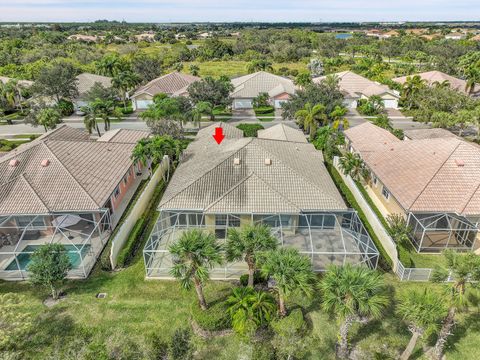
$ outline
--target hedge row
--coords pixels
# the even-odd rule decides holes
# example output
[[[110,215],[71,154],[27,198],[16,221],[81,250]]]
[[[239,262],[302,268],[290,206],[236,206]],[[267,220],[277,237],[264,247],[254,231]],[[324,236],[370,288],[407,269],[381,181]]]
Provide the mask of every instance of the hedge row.
[[[387,254],[380,241],[376,235],[372,227],[368,221],[364,213],[353,195],[350,190],[346,185],[338,172],[331,163],[327,162],[327,167],[335,183],[341,192],[344,196],[347,202],[352,207],[357,211],[359,217],[364,225],[365,229],[366,229],[381,255],[378,264],[379,267],[386,271],[392,270],[393,262],[389,255]]]
[[[145,223],[145,217],[140,217],[135,224],[133,228],[128,237],[127,241],[118,256],[117,263],[120,267],[124,267],[130,254],[134,252],[135,243],[137,239],[141,234],[143,227]]]
[[[237,128],[243,131],[244,135],[244,137],[257,137],[257,134],[258,130],[262,130],[265,128],[260,124],[251,124],[243,123],[238,125],[237,124]]]
[[[275,110],[274,107],[270,106],[262,106],[264,107],[260,107],[254,108],[254,111],[256,115],[263,115],[270,114],[274,113]]]

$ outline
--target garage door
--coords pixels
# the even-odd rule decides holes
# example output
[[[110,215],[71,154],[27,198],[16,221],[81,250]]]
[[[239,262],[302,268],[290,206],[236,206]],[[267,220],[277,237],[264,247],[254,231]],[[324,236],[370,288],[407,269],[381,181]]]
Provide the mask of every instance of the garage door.
[[[357,104],[355,100],[349,99],[345,99],[343,103],[345,107],[350,108],[356,108],[357,106]]]
[[[282,104],[287,102],[287,100],[275,100],[275,108],[280,109]]]
[[[153,104],[153,101],[151,100],[137,100],[135,101],[136,105],[136,109],[147,109],[149,105]]]
[[[242,99],[244,100],[235,100],[234,103],[234,108],[237,109],[249,109],[253,108],[252,101],[253,100]]]
[[[384,102],[385,108],[392,108],[397,109],[398,107],[398,101],[396,100],[385,99]]]

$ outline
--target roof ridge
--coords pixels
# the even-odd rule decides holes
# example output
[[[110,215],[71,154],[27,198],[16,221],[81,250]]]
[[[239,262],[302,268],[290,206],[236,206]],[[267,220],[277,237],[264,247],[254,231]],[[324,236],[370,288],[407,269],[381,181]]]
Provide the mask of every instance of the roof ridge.
[[[478,184],[472,193],[468,198],[465,204],[461,210],[461,212],[462,214],[470,203],[472,199],[480,188],[480,180]]]
[[[50,209],[44,202],[38,194],[36,190],[33,187],[28,180],[24,175],[24,173],[22,173],[16,178],[20,178],[24,180],[27,185],[33,192],[37,198],[47,210],[47,211],[51,211]]]
[[[460,146],[461,142],[462,141],[458,140],[458,143],[445,160],[439,167],[432,176],[429,181],[428,181],[420,192],[415,199],[414,199],[409,207],[409,209],[413,207],[416,202],[419,198],[425,191],[427,187],[433,180],[439,172],[443,167],[447,161],[451,158],[453,154],[457,149]]]
[[[74,181],[87,195],[93,202],[96,206],[100,207],[103,205],[99,205],[93,198],[90,194],[80,183],[60,160],[55,154],[52,149],[51,150],[45,141],[44,143],[43,143],[48,150],[52,155],[58,162],[60,165]]]

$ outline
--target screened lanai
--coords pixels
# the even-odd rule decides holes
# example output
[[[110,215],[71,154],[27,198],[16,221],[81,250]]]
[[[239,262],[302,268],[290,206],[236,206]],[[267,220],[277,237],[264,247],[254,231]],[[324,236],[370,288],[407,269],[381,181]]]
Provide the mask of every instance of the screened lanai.
[[[329,213],[282,214],[269,215],[261,214],[204,214],[200,212],[183,212],[161,211],[159,219],[144,249],[144,258],[147,277],[152,278],[171,278],[172,259],[168,250],[170,245],[177,241],[184,231],[193,228],[200,228],[215,234],[220,243],[225,244],[228,229],[233,227],[237,228],[247,224],[255,224],[262,223],[271,227],[272,234],[277,238],[280,245],[295,248],[311,259],[313,270],[317,272],[325,271],[330,264],[341,265],[346,263],[359,264],[364,264],[372,268],[376,268],[379,256],[377,249],[368,235],[356,213],[349,211]],[[247,271],[246,264],[242,262],[225,264],[220,267],[211,270],[211,279],[237,279]]]
[[[0,216],[0,279],[19,280],[28,278],[28,268],[33,252],[44,244],[53,243],[58,243],[63,245],[73,267],[67,276],[71,278],[86,278],[91,270],[108,239],[110,226],[109,212],[106,210],[92,213],[62,213],[39,215],[22,215]]]
[[[410,213],[408,223],[412,230],[412,234],[411,238],[415,247],[418,252],[440,252],[445,249],[468,250],[472,250],[474,246],[478,231],[478,229],[474,224],[464,217],[456,214],[446,213]]]

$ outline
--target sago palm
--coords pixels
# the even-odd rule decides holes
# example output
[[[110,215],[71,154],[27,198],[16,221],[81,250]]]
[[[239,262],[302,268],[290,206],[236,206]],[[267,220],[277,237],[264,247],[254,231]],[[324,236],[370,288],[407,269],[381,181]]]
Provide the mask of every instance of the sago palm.
[[[265,225],[260,224],[256,225],[248,225],[239,229],[231,228],[228,230],[228,234],[226,246],[226,257],[228,261],[237,261],[242,260],[246,262],[248,266],[248,286],[253,288],[254,282],[254,274],[256,270],[256,256],[259,252],[272,250],[276,249],[278,241],[271,233],[270,228]]]
[[[297,249],[289,248],[280,248],[263,254],[260,260],[261,264],[261,271],[264,276],[273,279],[273,290],[277,293],[278,299],[279,312],[281,316],[285,316],[287,312],[285,302],[286,298],[296,291],[302,292],[309,297],[313,292],[314,283],[316,278],[312,270],[310,259],[300,254]]]
[[[169,251],[172,257],[173,265],[171,271],[171,275],[180,281],[181,286],[188,290],[195,287],[199,303],[202,310],[207,310],[207,305],[202,287],[209,278],[209,272],[211,268],[222,263],[222,248],[213,234],[197,229],[194,229],[183,232],[178,241],[169,247]]]
[[[330,267],[321,282],[320,286],[322,297],[322,306],[324,310],[336,315],[341,322],[338,339],[337,356],[342,359],[347,359],[349,354],[348,343],[348,337],[349,331],[353,323],[358,322],[363,322],[371,318],[379,318],[388,303],[388,298],[385,292],[385,288],[381,274],[362,266],[353,266],[348,264],[342,267],[338,266]]]

